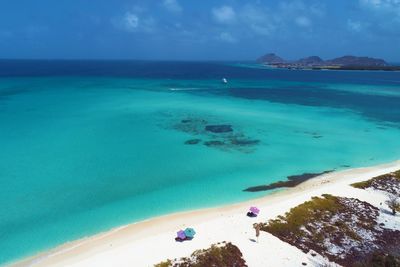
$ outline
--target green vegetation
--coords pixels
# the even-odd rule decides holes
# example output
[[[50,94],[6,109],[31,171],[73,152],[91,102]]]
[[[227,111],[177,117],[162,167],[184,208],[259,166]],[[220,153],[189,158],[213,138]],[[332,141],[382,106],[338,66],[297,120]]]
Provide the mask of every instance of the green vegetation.
[[[270,220],[268,224],[264,226],[262,230],[275,234],[279,235],[286,234],[288,231],[297,235],[301,233],[300,227],[308,223],[308,222],[317,220],[321,217],[322,213],[321,211],[332,212],[336,212],[339,208],[339,204],[336,197],[329,195],[324,195],[325,198],[313,197],[311,201],[307,201],[302,204],[298,206],[293,208],[283,216],[278,216],[278,218],[274,220]]]
[[[400,190],[400,170],[395,172],[375,177],[366,181],[359,182],[351,184],[353,187],[361,189],[373,188],[374,189],[385,191],[392,194],[397,194],[397,191]]]
[[[385,202],[392,211],[393,215],[400,211],[400,170],[395,172],[375,177],[366,181],[350,184],[356,188],[363,189],[372,188],[376,190],[380,190],[389,193],[389,199]]]
[[[371,187],[371,185],[373,181],[373,179],[380,179],[378,178],[375,178],[365,181],[354,183],[350,185],[354,187],[356,188],[363,189],[365,189]]]
[[[171,260],[167,260],[165,261],[155,265],[154,267],[168,267],[173,266],[172,263],[172,261]]]
[[[354,267],[399,267],[400,265],[400,257],[397,255],[388,254],[380,253],[375,253],[370,257],[368,257],[353,264]]]
[[[397,196],[391,195],[387,201],[385,201],[385,202],[392,211],[392,214],[395,215],[396,215],[396,212],[400,210],[400,198]]]
[[[213,266],[224,267],[247,267],[246,263],[242,257],[242,254],[238,248],[234,245],[230,243],[221,243],[223,244],[212,245],[211,248],[203,250],[198,250],[193,253],[190,258],[183,258],[179,260],[173,260],[175,261],[168,260],[155,265],[155,267],[194,267],[209,267]]]
[[[397,171],[389,174],[387,174],[383,175],[369,179],[369,180],[351,184],[351,186],[356,187],[354,188],[365,189],[371,187],[373,187],[374,182],[380,182],[378,181],[385,182],[383,181],[390,179],[388,178],[393,178],[398,180],[400,183],[400,170]]]
[[[323,198],[317,197],[313,197],[311,201],[308,201],[292,209],[283,216],[278,216],[278,218],[270,221],[262,227],[262,230],[269,232],[276,236],[296,236],[300,237],[307,234],[303,227],[305,227],[308,231],[312,231],[311,227],[307,227],[311,223],[325,221],[329,216],[339,212],[343,209],[343,207],[338,198],[331,195],[323,195]],[[353,233],[351,229],[345,224],[338,221],[335,226],[331,226],[328,224],[323,224],[325,232],[333,232],[338,227],[340,227],[342,231],[346,231],[350,235],[358,238],[356,233]],[[323,233],[322,232],[314,232],[311,238],[316,242],[321,242],[323,239]]]
[[[397,243],[396,239],[400,237],[400,231],[393,231],[382,228],[377,222],[379,214],[379,209],[366,202],[352,198],[338,197],[326,194],[321,197],[314,197],[310,200],[293,208],[283,216],[279,216],[265,224],[263,224],[261,230],[268,232],[282,240],[300,249],[306,253],[313,250],[326,257],[331,261],[338,263],[345,266],[351,266],[359,260],[368,257],[377,251],[385,251],[387,246]],[[389,238],[390,242],[384,243]]]

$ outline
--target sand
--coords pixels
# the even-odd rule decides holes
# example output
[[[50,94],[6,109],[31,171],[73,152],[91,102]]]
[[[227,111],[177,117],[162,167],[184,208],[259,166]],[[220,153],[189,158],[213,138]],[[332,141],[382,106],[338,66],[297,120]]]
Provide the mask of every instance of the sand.
[[[265,232],[261,232],[259,243],[255,242],[255,232],[252,226],[254,222],[264,222],[286,212],[291,208],[308,200],[313,196],[319,196],[324,193],[340,196],[353,197],[370,203],[378,207],[385,201],[385,195],[370,191],[357,189],[350,186],[351,183],[365,180],[400,169],[400,161],[371,167],[353,169],[326,174],[309,180],[293,188],[274,193],[259,199],[226,206],[195,211],[172,214],[125,226],[91,237],[65,244],[55,249],[35,256],[13,264],[13,266],[120,266],[151,266],[164,260],[189,256],[194,250],[207,248],[212,244],[223,241],[228,241],[239,247],[243,254],[244,258],[249,266],[302,266],[303,261],[309,266],[314,266],[327,260],[322,257],[313,257]],[[174,240],[177,230],[192,227],[198,232],[192,241],[180,243]],[[259,207],[261,211],[258,218],[250,218],[245,215],[249,207],[254,205]],[[394,227],[400,227],[400,216],[397,216],[393,222]]]

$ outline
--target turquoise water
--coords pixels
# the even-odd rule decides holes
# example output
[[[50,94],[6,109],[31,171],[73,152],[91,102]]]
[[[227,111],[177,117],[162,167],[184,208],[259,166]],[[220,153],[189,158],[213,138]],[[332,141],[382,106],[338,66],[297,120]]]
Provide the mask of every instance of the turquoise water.
[[[69,241],[125,224],[172,212],[232,203],[262,196],[268,192],[252,193],[241,191],[247,187],[265,184],[284,179],[290,175],[379,164],[400,158],[400,124],[398,120],[399,109],[392,109],[392,100],[400,97],[398,86],[392,84],[340,83],[261,79],[231,79],[228,86],[221,85],[218,79],[194,79],[99,77],[86,76],[74,77],[0,77],[0,263],[5,263],[55,246]],[[205,125],[230,124],[233,133],[212,133],[204,130]],[[317,87],[316,95],[301,95],[298,100],[290,90],[306,90],[311,93]],[[184,142],[199,138],[198,144],[189,145]],[[255,141],[246,144],[233,142],[238,140]],[[204,145],[210,141],[220,141],[217,145]]]

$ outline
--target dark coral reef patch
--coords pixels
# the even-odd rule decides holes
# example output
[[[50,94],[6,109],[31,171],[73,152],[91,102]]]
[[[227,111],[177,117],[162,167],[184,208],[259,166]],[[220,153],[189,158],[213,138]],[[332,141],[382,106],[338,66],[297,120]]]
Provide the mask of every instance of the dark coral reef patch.
[[[265,191],[282,188],[294,187],[308,180],[324,174],[332,172],[332,170],[328,170],[330,171],[326,171],[319,173],[304,173],[300,175],[296,175],[288,176],[288,180],[286,181],[280,181],[266,185],[263,185],[251,187],[245,189],[242,191],[251,192],[256,192]]]
[[[197,144],[201,142],[201,139],[192,139],[185,141],[185,144],[188,145],[193,145]]]
[[[202,144],[207,147],[214,148],[225,151],[229,151],[234,150],[246,153],[252,152],[256,146],[260,144],[262,141],[247,136],[241,131],[231,124],[225,123],[215,123],[216,119],[211,121],[201,118],[188,116],[182,119],[181,119],[172,126],[173,129],[201,138],[194,138],[184,141],[184,145],[193,145]]]
[[[224,124],[220,125],[207,125],[205,128],[206,131],[214,133],[222,133],[233,132],[232,126],[231,125],[227,125]]]

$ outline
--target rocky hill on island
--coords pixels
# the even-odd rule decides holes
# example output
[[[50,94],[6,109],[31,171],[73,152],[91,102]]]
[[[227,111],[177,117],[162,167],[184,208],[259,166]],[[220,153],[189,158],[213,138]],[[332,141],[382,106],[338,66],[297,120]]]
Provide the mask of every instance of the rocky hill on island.
[[[257,59],[258,64],[259,63],[270,64],[284,63],[287,61],[285,60],[273,53],[269,53]]]
[[[346,56],[341,57],[330,60],[326,60],[325,64],[330,65],[353,66],[388,66],[389,64],[382,59],[381,59],[366,57]]]
[[[298,63],[306,65],[322,65],[324,64],[324,60],[317,56],[311,56],[309,57],[303,58],[296,61]]]
[[[279,56],[273,53],[269,53],[257,59],[258,63],[269,65],[280,68],[288,68],[292,69],[295,68],[299,69],[306,68],[312,68],[319,69],[323,68],[332,69],[358,69],[356,68],[365,69],[371,68],[378,69],[386,69],[391,67],[385,60],[377,58],[353,56],[349,55],[336,58],[328,60],[324,60],[318,56],[312,56],[304,58],[297,60],[286,60]]]

